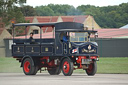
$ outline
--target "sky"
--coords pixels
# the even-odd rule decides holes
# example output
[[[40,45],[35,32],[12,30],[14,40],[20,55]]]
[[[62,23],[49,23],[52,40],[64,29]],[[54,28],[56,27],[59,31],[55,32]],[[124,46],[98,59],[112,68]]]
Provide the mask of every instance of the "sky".
[[[27,0],[26,6],[27,5],[29,5],[34,7],[43,5],[54,4],[65,4],[74,5],[72,6],[77,7],[81,5],[90,5],[88,4],[92,5],[99,6],[101,7],[103,6],[107,6],[111,5],[109,6],[118,5],[122,3],[127,3],[128,1],[128,0]]]

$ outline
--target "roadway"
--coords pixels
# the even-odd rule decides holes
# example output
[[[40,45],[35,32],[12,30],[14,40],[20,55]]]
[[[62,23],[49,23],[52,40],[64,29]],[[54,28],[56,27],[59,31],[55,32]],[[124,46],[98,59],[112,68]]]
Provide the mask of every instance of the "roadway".
[[[71,76],[65,76],[61,73],[60,75],[50,75],[47,73],[38,73],[37,75],[27,76],[22,73],[0,73],[0,85],[128,85],[128,74],[97,74],[94,76],[88,76],[85,74],[79,74],[73,73],[73,75]]]

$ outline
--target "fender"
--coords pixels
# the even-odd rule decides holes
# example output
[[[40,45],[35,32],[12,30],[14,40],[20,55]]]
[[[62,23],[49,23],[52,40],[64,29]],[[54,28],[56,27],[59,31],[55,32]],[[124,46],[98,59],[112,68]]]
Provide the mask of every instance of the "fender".
[[[27,55],[23,57],[21,61],[21,66],[19,67],[23,67],[23,63],[26,58],[30,58],[32,62],[32,66],[36,65],[35,64],[32,57],[31,57]]]

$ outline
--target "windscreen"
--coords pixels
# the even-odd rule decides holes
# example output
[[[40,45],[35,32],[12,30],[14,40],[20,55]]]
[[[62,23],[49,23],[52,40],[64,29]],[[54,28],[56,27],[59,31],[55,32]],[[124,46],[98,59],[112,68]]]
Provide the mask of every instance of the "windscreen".
[[[70,32],[70,42],[87,42],[88,40],[88,33],[86,32]]]

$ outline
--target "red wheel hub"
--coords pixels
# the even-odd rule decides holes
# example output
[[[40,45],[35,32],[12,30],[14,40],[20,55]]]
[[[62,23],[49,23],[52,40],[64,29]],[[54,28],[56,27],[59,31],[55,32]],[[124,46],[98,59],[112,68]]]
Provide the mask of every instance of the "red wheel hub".
[[[93,64],[92,62],[89,66],[89,68],[87,70],[89,73],[92,72],[93,68]]]
[[[28,61],[27,60],[24,64],[24,71],[28,73],[30,70],[30,62]]]
[[[64,73],[68,73],[69,72],[70,66],[68,62],[66,60],[63,65],[63,69]]]

